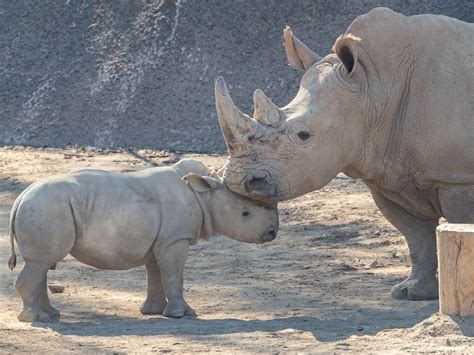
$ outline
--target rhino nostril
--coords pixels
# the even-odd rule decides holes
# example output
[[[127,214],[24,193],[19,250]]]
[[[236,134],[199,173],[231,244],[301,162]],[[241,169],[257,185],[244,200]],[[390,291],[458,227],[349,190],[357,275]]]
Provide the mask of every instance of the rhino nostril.
[[[245,187],[247,192],[256,191],[262,191],[266,187],[267,183],[266,177],[262,178],[256,177],[252,177],[245,182]]]
[[[260,240],[264,243],[273,241],[277,236],[277,230],[270,230],[261,236]]]

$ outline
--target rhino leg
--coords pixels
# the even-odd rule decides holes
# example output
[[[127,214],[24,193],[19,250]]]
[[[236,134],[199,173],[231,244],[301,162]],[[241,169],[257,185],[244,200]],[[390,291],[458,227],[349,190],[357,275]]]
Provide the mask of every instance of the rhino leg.
[[[163,312],[163,316],[170,317],[179,318],[186,315],[191,316],[196,316],[195,311],[185,302],[183,294],[183,273],[188,254],[189,244],[189,240],[185,239],[180,239],[172,244],[164,250],[160,251],[159,266],[161,273],[162,283],[167,300],[167,304]]]
[[[452,186],[447,185],[443,186],[439,186],[438,195],[441,207],[445,217],[449,223],[474,223],[474,185],[456,185]]]
[[[435,232],[438,224],[438,220],[430,219],[425,219],[414,216],[395,203],[389,200],[379,193],[372,191],[375,202],[384,215],[405,237],[409,248],[412,265],[411,272],[407,279],[392,287],[391,294],[393,298],[398,299],[419,300],[438,299],[438,283],[436,275],[437,267],[436,244],[436,236]]]
[[[147,281],[147,295],[146,299],[140,308],[140,312],[144,315],[151,315],[156,314],[161,315],[167,303],[165,293],[162,284],[160,270],[156,262],[146,263]]]
[[[26,260],[23,268],[17,279],[15,286],[23,301],[23,309],[17,318],[21,321],[27,322],[42,321],[46,322],[56,320],[60,315],[59,311],[50,304],[47,292],[47,273],[50,266],[44,263],[30,261]]]

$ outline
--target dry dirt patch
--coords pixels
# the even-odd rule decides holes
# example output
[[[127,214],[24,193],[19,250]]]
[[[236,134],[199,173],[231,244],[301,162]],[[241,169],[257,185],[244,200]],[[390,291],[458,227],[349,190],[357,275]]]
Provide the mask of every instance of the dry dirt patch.
[[[435,301],[405,302],[390,299],[390,287],[409,272],[406,246],[400,234],[390,226],[376,209],[364,184],[341,175],[324,189],[281,204],[281,231],[277,240],[263,246],[240,244],[225,238],[216,238],[192,247],[185,276],[186,297],[199,314],[199,318],[171,319],[141,316],[138,309],[145,296],[145,273],[143,267],[125,271],[102,271],[80,264],[70,256],[58,264],[58,270],[49,272],[49,283],[65,285],[64,293],[51,294],[52,303],[62,311],[61,322],[28,324],[18,322],[16,316],[20,309],[20,300],[14,289],[14,281],[22,265],[22,260],[14,272],[8,272],[6,265],[9,253],[8,230],[8,214],[15,197],[30,183],[42,177],[83,167],[100,167],[116,171],[132,171],[171,163],[182,156],[199,158],[212,167],[218,167],[226,160],[222,156],[184,155],[152,151],[111,151],[73,148],[65,149],[0,148],[0,263],[0,352],[21,351],[31,352],[64,351],[137,352],[227,352],[348,351],[352,352],[381,351],[403,352],[408,351],[474,351],[474,324],[472,320],[454,319],[436,314],[439,304]]]

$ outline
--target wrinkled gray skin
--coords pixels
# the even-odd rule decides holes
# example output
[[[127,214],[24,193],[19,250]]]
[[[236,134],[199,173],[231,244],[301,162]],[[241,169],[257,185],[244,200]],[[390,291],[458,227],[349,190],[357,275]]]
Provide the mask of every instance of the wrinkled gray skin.
[[[259,89],[254,93],[255,111],[253,118],[243,114],[234,106],[222,77],[216,81],[216,102],[220,122],[230,155],[224,174],[224,182],[231,190],[257,200],[272,202],[290,199],[323,187],[340,172],[363,180],[370,189],[376,203],[384,215],[406,237],[412,262],[412,270],[407,279],[393,287],[391,293],[394,298],[414,300],[438,298],[435,229],[441,216],[453,223],[474,223],[474,25],[443,16],[423,15],[407,17],[385,8],[377,8],[355,19],[344,35],[337,39],[332,53],[323,58],[319,57],[294,36],[289,27],[285,31],[285,48],[290,65],[305,70],[297,96],[286,107],[278,108]]]
[[[18,318],[22,321],[48,321],[58,317],[59,313],[49,302],[46,285],[48,269],[54,269],[57,263],[69,253],[81,262],[102,269],[125,270],[145,264],[147,273],[147,297],[140,309],[142,314],[162,314],[168,317],[194,316],[195,312],[183,299],[183,272],[188,253],[188,246],[216,234],[222,234],[239,241],[251,243],[263,243],[275,239],[278,228],[278,214],[276,208],[267,208],[229,191],[221,181],[208,176],[209,170],[199,161],[183,160],[171,167],[153,168],[134,173],[122,174],[90,169],[50,177],[35,183],[26,189],[15,201],[11,214],[10,230],[12,250],[9,266],[12,270],[16,262],[13,240],[16,240],[25,262],[16,282],[16,287],[23,300],[24,307]]]

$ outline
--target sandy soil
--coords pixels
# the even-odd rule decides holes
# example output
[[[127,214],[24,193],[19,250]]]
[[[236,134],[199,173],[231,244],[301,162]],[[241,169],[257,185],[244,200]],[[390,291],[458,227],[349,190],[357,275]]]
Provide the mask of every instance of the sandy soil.
[[[17,321],[16,316],[22,306],[13,286],[22,264],[21,258],[15,272],[8,272],[6,265],[9,253],[8,230],[9,211],[16,196],[30,183],[45,176],[81,167],[101,167],[117,171],[131,171],[174,162],[179,156],[165,152],[145,151],[126,151],[114,152],[86,149],[65,149],[0,148],[0,261],[0,352],[22,351],[27,352],[194,352],[334,352],[465,352],[474,351],[474,321],[439,315],[437,301],[404,302],[391,299],[389,295],[390,287],[408,274],[407,248],[401,235],[389,225],[375,207],[368,191],[360,182],[340,176],[324,189],[280,205],[281,230],[277,241],[261,246],[241,244],[225,238],[216,238],[192,247],[185,275],[186,298],[199,314],[199,318],[171,319],[141,316],[138,309],[145,296],[145,273],[143,267],[125,271],[102,271],[81,264],[70,257],[59,263],[57,270],[49,272],[49,284],[65,285],[65,292],[51,295],[52,303],[62,311],[60,322],[27,324]],[[225,162],[223,156],[193,155],[214,168]]]

